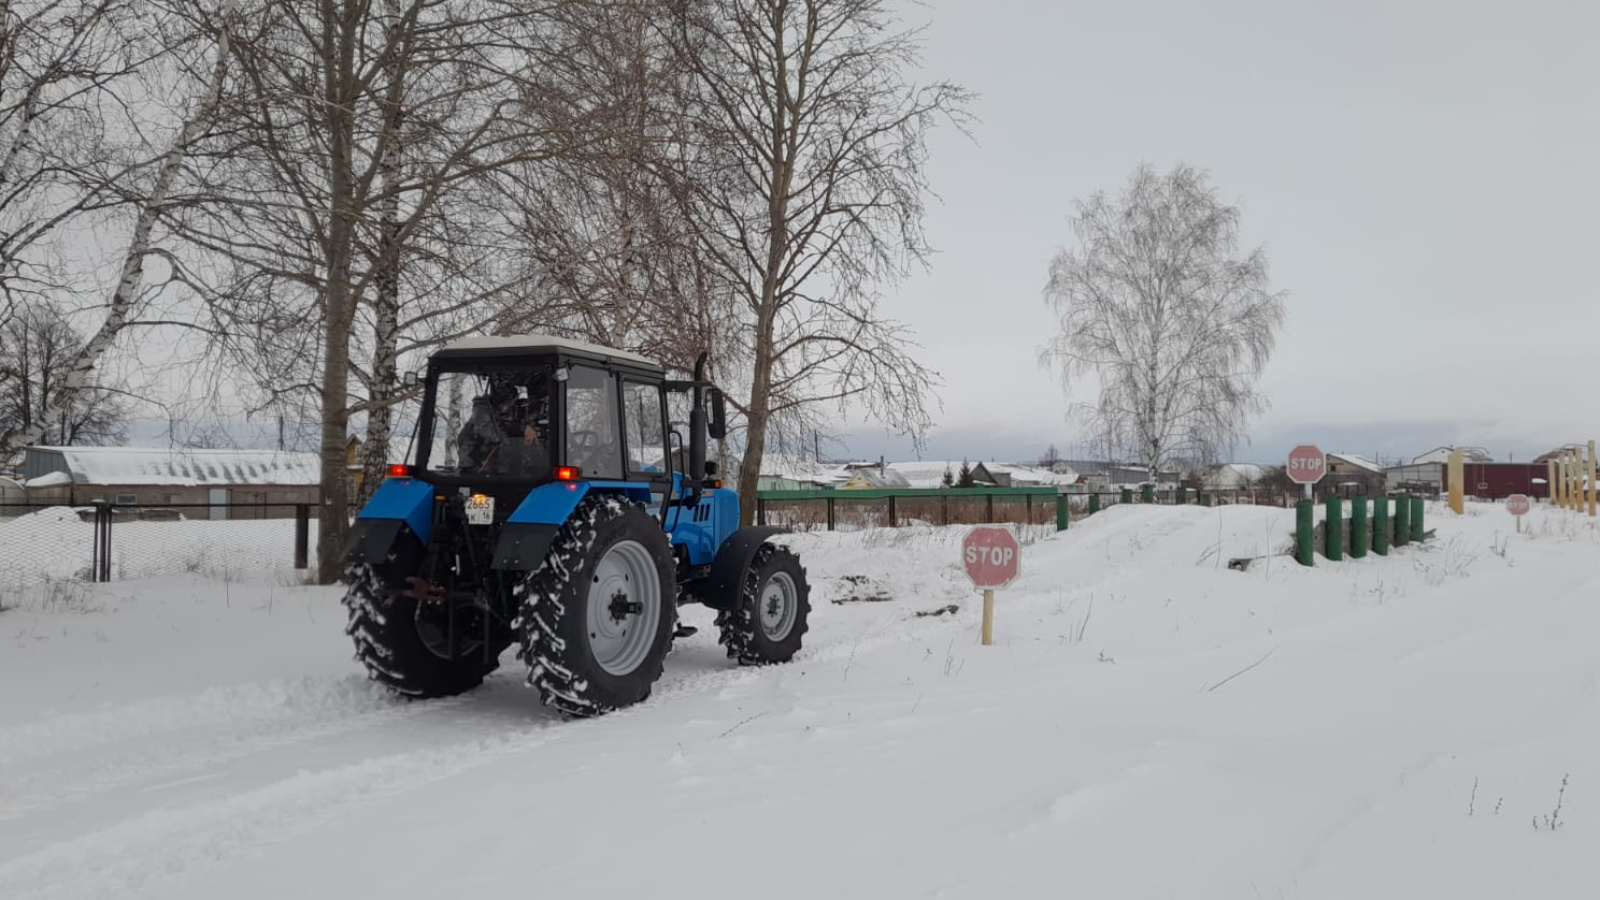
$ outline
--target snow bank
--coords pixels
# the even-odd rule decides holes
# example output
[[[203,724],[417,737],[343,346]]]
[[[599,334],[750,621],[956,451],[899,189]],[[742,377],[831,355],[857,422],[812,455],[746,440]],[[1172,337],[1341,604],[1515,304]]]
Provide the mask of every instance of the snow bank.
[[[315,485],[319,483],[320,462],[316,453],[262,450],[225,450],[173,448],[91,447],[40,447],[62,455],[77,483],[120,486],[287,485]],[[29,481],[29,487],[46,486],[46,475]]]

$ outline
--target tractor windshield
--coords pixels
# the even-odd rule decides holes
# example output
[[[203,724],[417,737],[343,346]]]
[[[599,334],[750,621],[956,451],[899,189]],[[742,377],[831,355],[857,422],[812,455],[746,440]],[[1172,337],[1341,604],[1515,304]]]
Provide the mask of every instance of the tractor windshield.
[[[446,475],[488,480],[535,482],[550,479],[553,463],[550,451],[553,369],[549,364],[509,365],[504,362],[454,361],[438,375],[431,434],[428,438],[427,470]]]

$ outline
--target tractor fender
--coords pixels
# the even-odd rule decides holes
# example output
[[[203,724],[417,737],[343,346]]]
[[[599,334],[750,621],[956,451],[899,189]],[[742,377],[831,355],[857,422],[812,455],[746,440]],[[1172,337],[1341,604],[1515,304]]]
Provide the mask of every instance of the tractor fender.
[[[394,519],[361,518],[354,523],[347,543],[346,562],[351,565],[369,565],[387,575],[407,574],[414,572],[422,557],[424,542],[406,521]]]
[[[398,565],[402,569],[420,559],[421,549],[430,539],[433,523],[434,487],[429,483],[410,478],[390,478],[380,485],[354,522],[345,547],[345,559],[348,564],[381,567]]]
[[[632,500],[648,505],[651,499],[649,484],[618,481],[584,480],[569,482],[551,482],[532,489],[506,521],[515,524],[538,524],[559,526],[565,524],[580,502],[591,492],[599,492],[620,494]]]
[[[503,570],[535,571],[540,567],[557,533],[570,517],[582,500],[592,492],[619,493],[637,501],[649,503],[649,486],[626,482],[577,481],[548,483],[532,490],[517,507],[502,526],[494,551],[493,568]]]
[[[426,482],[412,478],[389,478],[382,483],[359,513],[357,524],[367,521],[404,521],[424,544],[430,539],[433,521],[434,486]]]
[[[694,592],[705,606],[724,611],[736,608],[746,572],[758,549],[774,535],[787,532],[784,528],[769,526],[758,526],[739,529],[729,536],[719,549],[708,574]]]

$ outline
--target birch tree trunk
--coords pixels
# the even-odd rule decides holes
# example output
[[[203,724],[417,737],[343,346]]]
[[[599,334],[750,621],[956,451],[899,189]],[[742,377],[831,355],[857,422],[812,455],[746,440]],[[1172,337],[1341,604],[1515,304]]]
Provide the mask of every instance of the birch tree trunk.
[[[357,297],[352,280],[358,210],[356,206],[357,177],[354,170],[354,110],[359,91],[355,57],[359,10],[348,4],[338,9],[332,0],[322,0],[322,57],[327,67],[324,95],[329,142],[329,175],[330,223],[325,248],[327,278],[324,288],[324,326],[323,370],[319,385],[322,419],[320,447],[321,489],[317,554],[318,583],[335,584],[343,573],[343,553],[349,530],[349,479],[347,453],[349,415],[350,341]]]
[[[400,299],[399,294],[401,258],[400,198],[403,158],[403,82],[405,69],[399,0],[384,0],[385,42],[390,57],[384,66],[388,82],[384,130],[386,134],[383,156],[379,162],[380,204],[380,236],[374,276],[374,357],[370,376],[366,433],[363,447],[361,489],[356,501],[358,507],[366,503],[386,475],[391,437],[393,405],[398,386],[398,355]]]
[[[229,29],[235,10],[232,0],[225,4],[216,43],[216,61],[197,108],[185,121],[161,160],[152,184],[140,206],[105,317],[92,337],[77,352],[58,391],[41,397],[42,413],[26,428],[0,438],[0,459],[7,459],[26,446],[39,442],[52,422],[61,419],[90,380],[93,371],[129,322],[143,284],[145,260],[151,250],[151,235],[190,146],[201,135],[217,111],[226,78],[231,36]]]

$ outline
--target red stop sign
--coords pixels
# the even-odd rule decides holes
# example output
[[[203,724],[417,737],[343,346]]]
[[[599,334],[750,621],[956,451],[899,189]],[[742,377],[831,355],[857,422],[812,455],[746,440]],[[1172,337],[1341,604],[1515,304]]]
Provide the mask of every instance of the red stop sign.
[[[1020,546],[1009,528],[993,525],[972,527],[962,542],[962,562],[967,573],[976,587],[984,589],[1003,588],[1018,576],[1020,562]]]
[[[1301,484],[1314,484],[1323,478],[1326,470],[1326,459],[1324,453],[1314,445],[1299,445],[1289,452],[1286,472],[1291,481]]]
[[[1525,494],[1513,494],[1506,498],[1506,505],[1509,512],[1515,516],[1521,516],[1527,514],[1530,510],[1530,500]]]

